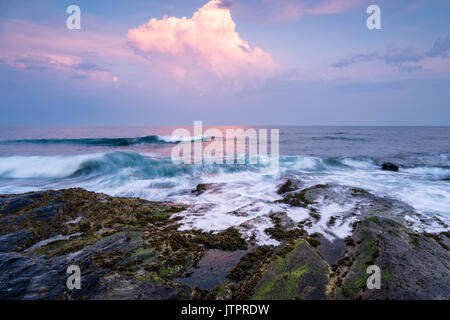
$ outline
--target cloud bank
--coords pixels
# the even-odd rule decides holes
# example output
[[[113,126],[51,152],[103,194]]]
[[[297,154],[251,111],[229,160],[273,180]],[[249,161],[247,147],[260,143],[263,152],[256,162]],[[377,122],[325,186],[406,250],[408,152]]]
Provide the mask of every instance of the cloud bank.
[[[343,68],[355,63],[372,61],[376,60],[380,58],[380,55],[376,52],[372,52],[374,53],[364,54],[358,54],[354,55],[349,58],[344,58],[339,60],[332,64],[333,67],[338,68]]]
[[[160,20],[153,18],[145,24],[128,31],[127,38],[129,46],[139,55],[148,58],[156,69],[167,72],[180,83],[187,83],[191,85],[209,86],[213,83],[228,87],[239,88],[249,85],[259,84],[272,77],[276,74],[279,68],[272,58],[270,54],[257,47],[252,48],[236,31],[236,25],[231,16],[230,9],[232,5],[232,1],[212,0],[202,7],[189,18],[164,17]]]
[[[332,67],[341,69],[357,63],[364,63],[376,61],[383,61],[387,65],[395,66],[400,72],[408,72],[422,70],[424,66],[420,63],[425,63],[432,58],[438,58],[442,61],[450,57],[450,35],[442,35],[436,39],[431,49],[430,49],[423,54],[419,52],[412,45],[399,43],[391,44],[387,46],[385,54],[382,55],[377,52],[367,54],[363,53],[353,55],[347,58],[343,58],[331,64]],[[435,67],[439,67],[438,63]]]
[[[433,47],[427,52],[426,53],[427,56],[434,57],[442,57],[446,58],[450,57],[450,35],[442,35],[435,41]]]

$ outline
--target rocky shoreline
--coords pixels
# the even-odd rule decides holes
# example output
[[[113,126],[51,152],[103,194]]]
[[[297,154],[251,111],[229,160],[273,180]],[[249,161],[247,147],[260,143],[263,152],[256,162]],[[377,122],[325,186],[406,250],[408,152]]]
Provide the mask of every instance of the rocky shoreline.
[[[355,217],[351,236],[331,242],[319,233],[308,234],[304,226],[320,219],[313,205],[322,198],[330,201],[340,196],[333,185],[318,185],[302,189],[300,183],[289,179],[280,189],[281,202],[310,210],[310,218],[297,224],[282,212],[272,213],[270,217],[274,226],[265,232],[280,242],[280,246],[258,246],[253,239],[243,239],[241,227],[228,229],[218,233],[210,233],[194,230],[178,231],[181,218],[175,214],[187,209],[185,205],[166,202],[152,202],[136,198],[112,197],[79,189],[25,193],[18,195],[0,195],[0,299],[264,299],[450,299],[450,233],[430,234],[413,231],[404,218],[404,212],[413,209],[396,201],[377,197],[363,190],[349,187],[345,191],[348,196],[365,201],[360,209],[362,213]],[[81,268],[81,290],[67,290],[67,267],[75,264]],[[381,289],[368,289],[366,268],[375,264],[381,268]],[[208,189],[208,185],[200,185],[192,192],[201,193]],[[330,217],[327,223],[336,224],[339,217]]]

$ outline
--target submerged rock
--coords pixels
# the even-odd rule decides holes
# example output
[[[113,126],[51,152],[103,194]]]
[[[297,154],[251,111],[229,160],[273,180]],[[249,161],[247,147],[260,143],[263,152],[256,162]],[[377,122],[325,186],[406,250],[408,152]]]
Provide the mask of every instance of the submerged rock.
[[[399,166],[398,166],[394,164],[389,162],[386,162],[382,164],[382,170],[391,171],[397,172],[399,170]]]

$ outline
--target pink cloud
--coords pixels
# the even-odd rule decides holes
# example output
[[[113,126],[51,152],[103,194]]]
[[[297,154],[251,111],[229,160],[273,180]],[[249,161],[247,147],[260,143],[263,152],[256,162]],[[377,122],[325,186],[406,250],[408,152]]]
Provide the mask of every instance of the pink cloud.
[[[86,31],[82,33],[65,29],[53,28],[18,20],[3,20],[2,25],[3,31],[0,35],[0,44],[2,48],[0,55],[0,64],[13,68],[31,72],[37,72],[42,73],[46,71],[51,72],[50,77],[55,75],[79,79],[89,79],[109,83],[113,81],[109,70],[112,65],[120,61],[124,62],[137,59],[126,46],[123,38]]]
[[[236,30],[236,25],[231,17],[229,1],[224,4],[222,0],[211,0],[189,18],[164,17],[160,20],[153,18],[145,24],[128,31],[127,37],[130,47],[134,49],[137,54],[149,58],[155,68],[169,72],[174,79],[194,86],[210,86],[212,82],[216,85],[237,88],[260,83],[274,76],[280,68],[273,60],[270,54],[257,47],[253,48],[241,38]]]

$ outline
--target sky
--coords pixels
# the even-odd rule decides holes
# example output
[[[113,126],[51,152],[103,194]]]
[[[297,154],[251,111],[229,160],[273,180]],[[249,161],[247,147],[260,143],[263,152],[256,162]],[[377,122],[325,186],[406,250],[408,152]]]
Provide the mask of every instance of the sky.
[[[450,0],[285,0],[129,0],[53,0],[1,0],[0,5],[0,126],[55,125],[192,125],[194,120],[201,120],[206,125],[403,125],[450,126]],[[368,30],[366,22],[370,15],[366,11],[369,5],[378,5],[381,13],[381,29]],[[80,6],[81,29],[68,29],[66,8],[71,5]]]

